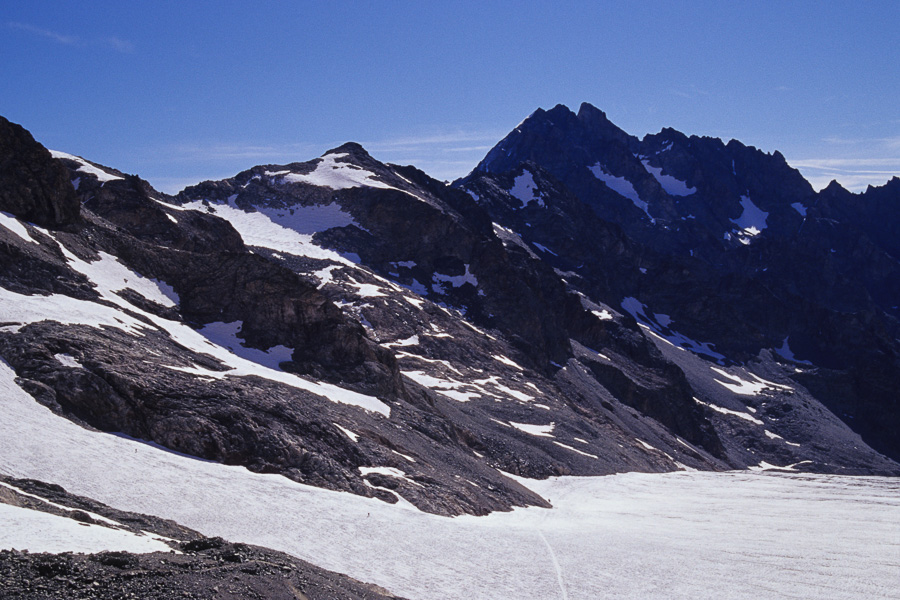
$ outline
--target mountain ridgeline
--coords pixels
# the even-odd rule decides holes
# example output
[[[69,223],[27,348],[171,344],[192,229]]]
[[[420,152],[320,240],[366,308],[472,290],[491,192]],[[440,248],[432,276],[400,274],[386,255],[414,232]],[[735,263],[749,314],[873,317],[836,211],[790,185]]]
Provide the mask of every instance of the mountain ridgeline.
[[[381,163],[351,142],[307,162],[253,167],[225,180],[204,182],[169,197],[138,177],[62,152],[48,152],[20,126],[0,120],[0,357],[15,371],[16,383],[49,409],[84,426],[127,435],[196,457],[283,475],[298,482],[412,505],[437,515],[478,514],[547,502],[508,476],[601,475],[629,471],[772,469],[848,474],[900,474],[900,408],[900,179],[855,195],[835,183],[818,193],[778,154],[667,129],[639,140],[614,126],[601,111],[585,103],[577,114],[562,106],[535,112],[498,144],[468,176],[447,186],[413,167]]]

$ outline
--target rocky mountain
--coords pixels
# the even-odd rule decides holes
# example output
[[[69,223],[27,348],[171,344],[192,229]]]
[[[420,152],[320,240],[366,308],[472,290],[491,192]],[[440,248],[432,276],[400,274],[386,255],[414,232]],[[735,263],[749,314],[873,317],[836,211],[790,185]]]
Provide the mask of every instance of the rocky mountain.
[[[833,184],[818,194],[779,154],[667,130],[640,140],[620,130],[595,108],[584,104],[576,115],[563,106],[535,112],[495,147],[469,176],[447,186],[413,167],[380,163],[357,144],[345,144],[307,162],[256,166],[225,180],[203,182],[172,197],[155,191],[145,180],[76,156],[46,150],[18,125],[0,121],[0,354],[16,385],[54,412],[84,426],[140,440],[179,453],[444,515],[478,514],[549,503],[510,476],[601,475],[631,471],[771,469],[825,473],[899,475],[900,326],[898,322],[900,179],[855,195]]]
[[[570,286],[592,298],[626,310],[645,325],[703,342],[678,341],[724,364],[746,364],[766,352],[788,364],[815,366],[814,373],[797,373],[794,378],[881,452],[898,459],[900,450],[894,431],[898,417],[897,393],[900,374],[898,358],[897,299],[900,295],[900,265],[897,260],[898,179],[855,196],[834,183],[818,195],[778,152],[768,154],[738,142],[686,136],[669,128],[639,140],[617,129],[600,110],[585,103],[576,115],[564,106],[535,112],[495,147],[469,176],[455,184],[478,200],[499,224],[521,233],[532,248],[566,276]],[[574,196],[557,204],[561,187]]]

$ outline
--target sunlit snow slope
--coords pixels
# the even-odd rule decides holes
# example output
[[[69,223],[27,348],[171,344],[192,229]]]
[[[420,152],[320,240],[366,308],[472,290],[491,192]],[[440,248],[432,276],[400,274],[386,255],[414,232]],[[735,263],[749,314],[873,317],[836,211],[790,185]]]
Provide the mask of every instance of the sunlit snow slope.
[[[526,483],[553,503],[554,509],[528,508],[482,517],[445,518],[423,513],[405,503],[397,505],[297,484],[280,476],[249,473],[246,469],[192,459],[113,435],[88,431],[50,413],[15,385],[13,371],[0,363],[0,471],[11,476],[40,478],[119,508],[167,517],[208,534],[272,547],[381,586],[410,598],[851,598],[894,598],[900,561],[900,483],[895,479],[741,473],[630,474],[595,478],[560,478]],[[8,525],[0,525],[0,547],[10,547],[15,538]]]

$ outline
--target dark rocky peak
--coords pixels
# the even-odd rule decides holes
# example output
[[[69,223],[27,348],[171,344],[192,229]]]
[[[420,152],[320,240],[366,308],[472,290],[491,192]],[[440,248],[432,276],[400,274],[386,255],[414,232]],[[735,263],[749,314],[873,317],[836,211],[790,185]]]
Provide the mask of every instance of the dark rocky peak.
[[[836,180],[832,180],[826,187],[822,189],[819,193],[823,195],[837,196],[844,195],[850,195],[851,193],[845,188]]]
[[[686,135],[679,131],[672,128],[662,128],[658,134],[647,134],[640,141],[640,149],[643,154],[647,156],[654,156],[674,150],[684,152],[692,142]]]
[[[0,210],[8,212],[23,220],[53,229],[66,228],[79,222],[80,203],[70,182],[68,170],[52,157],[51,153],[34,139],[29,132],[20,126],[0,117]]]
[[[869,185],[864,193],[865,194],[873,194],[888,193],[898,195],[900,195],[900,177],[894,176],[882,186],[875,186]]]
[[[635,138],[629,135],[610,121],[607,117],[606,113],[600,110],[588,103],[582,103],[577,114],[577,118],[579,123],[591,137],[598,139],[615,140],[625,144],[633,142]]]
[[[474,170],[495,173],[504,173],[514,168],[520,163],[530,160],[542,165],[553,173],[599,162],[608,162],[611,156],[630,154],[629,146],[637,140],[611,123],[603,112],[588,104],[583,104],[577,115],[563,105],[559,105],[548,111],[537,109],[488,153]]]
[[[770,154],[751,146],[747,146],[735,140],[731,140],[726,146],[734,163],[734,173],[739,183],[747,188],[747,192],[757,197],[764,209],[788,206],[792,203],[808,199],[815,193],[812,187],[802,176],[799,171],[791,167],[777,150]]]
[[[864,193],[858,196],[858,201],[852,203],[854,209],[847,211],[845,218],[867,233],[875,242],[896,259],[900,260],[900,178],[895,176],[883,186],[869,186]]]
[[[559,104],[548,110],[540,108],[537,109],[513,130],[522,132],[535,129],[540,130],[558,129],[563,130],[571,130],[579,127],[577,115],[564,105]]]
[[[347,142],[337,147],[329,150],[324,153],[323,156],[331,154],[346,154],[358,160],[372,162],[374,160],[361,144],[354,142]]]

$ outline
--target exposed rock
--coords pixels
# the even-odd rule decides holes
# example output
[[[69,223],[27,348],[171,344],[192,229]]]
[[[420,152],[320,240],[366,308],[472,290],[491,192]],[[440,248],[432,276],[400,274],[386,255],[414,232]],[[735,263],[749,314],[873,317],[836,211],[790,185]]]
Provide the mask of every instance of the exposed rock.
[[[80,205],[74,189],[69,181],[68,170],[51,156],[45,148],[34,140],[30,133],[20,126],[0,117],[0,210],[9,212],[23,220],[48,228],[57,229],[73,225],[78,221]]]

